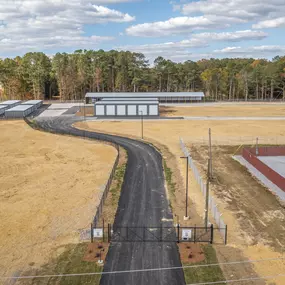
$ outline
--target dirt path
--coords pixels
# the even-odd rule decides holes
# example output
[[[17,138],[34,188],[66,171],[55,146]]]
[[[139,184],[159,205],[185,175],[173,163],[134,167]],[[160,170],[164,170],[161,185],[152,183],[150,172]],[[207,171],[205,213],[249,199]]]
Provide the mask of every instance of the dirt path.
[[[34,131],[22,121],[0,121],[0,128],[1,137],[0,144],[0,178],[1,182],[0,187],[0,276],[16,274],[24,270],[38,267],[48,261],[50,257],[61,253],[65,244],[80,242],[80,230],[88,228],[96,212],[96,206],[99,201],[99,194],[102,190],[115,160],[116,152],[113,147],[99,143],[67,137],[60,136]]]

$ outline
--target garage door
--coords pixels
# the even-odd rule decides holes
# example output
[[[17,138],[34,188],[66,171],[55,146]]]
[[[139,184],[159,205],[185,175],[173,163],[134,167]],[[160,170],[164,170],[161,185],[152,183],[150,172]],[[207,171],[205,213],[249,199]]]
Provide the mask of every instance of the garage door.
[[[143,115],[148,115],[147,112],[147,105],[139,105],[138,111],[139,109],[139,114],[140,116],[143,112]]]
[[[103,105],[95,105],[95,115],[98,116],[104,116],[105,114],[105,110]]]
[[[107,106],[106,111],[106,115],[109,116],[114,116],[115,114],[115,105],[107,105],[106,108]]]
[[[158,112],[158,105],[150,105],[149,108],[149,115],[153,115],[151,116],[155,115],[155,116],[159,115]]]
[[[135,115],[133,116],[137,115],[136,109],[136,105],[129,105],[128,108],[128,115],[130,116],[131,115]]]
[[[117,105],[117,115],[120,116],[125,116],[126,114],[126,106],[124,105]]]

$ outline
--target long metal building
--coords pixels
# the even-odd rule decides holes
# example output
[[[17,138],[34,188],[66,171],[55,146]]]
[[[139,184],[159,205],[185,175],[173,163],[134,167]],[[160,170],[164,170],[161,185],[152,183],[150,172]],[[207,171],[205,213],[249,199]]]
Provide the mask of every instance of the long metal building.
[[[107,93],[101,92],[103,93],[87,93],[85,97],[87,105],[89,103],[94,103],[103,99],[110,98],[115,99],[122,98],[129,99],[131,100],[136,98],[141,99],[146,99],[157,98],[159,101],[159,103],[187,103],[191,102],[200,101],[202,100],[204,96],[204,92],[151,92],[147,93],[139,92],[130,93],[132,92],[120,93]]]
[[[0,105],[0,115],[2,115],[6,112],[4,111],[10,107],[7,105]]]
[[[43,102],[42,100],[30,100],[25,102],[24,102],[20,105],[31,105],[33,106],[33,110],[37,110],[38,108],[42,106]]]
[[[4,105],[9,106],[9,108],[15,107],[16,106],[20,104],[22,102],[19,100],[7,100],[9,101],[0,102],[0,105]]]
[[[18,105],[10,109],[5,110],[5,117],[8,118],[23,118],[31,114],[34,110],[34,106],[32,105]]]

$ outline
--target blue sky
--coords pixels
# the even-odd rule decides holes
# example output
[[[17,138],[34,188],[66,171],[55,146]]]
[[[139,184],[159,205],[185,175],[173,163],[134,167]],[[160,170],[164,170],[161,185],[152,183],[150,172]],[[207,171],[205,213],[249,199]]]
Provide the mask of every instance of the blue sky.
[[[167,1],[163,0],[43,0],[0,0],[0,57],[11,57],[33,51],[42,51],[51,55],[57,52],[71,52],[77,49],[106,49],[130,50],[144,53],[151,61],[160,55],[177,62],[190,59],[194,60],[213,57],[240,57],[271,58],[277,55],[285,55],[285,1],[275,0],[263,4],[258,0],[198,0],[194,1],[186,0]]]

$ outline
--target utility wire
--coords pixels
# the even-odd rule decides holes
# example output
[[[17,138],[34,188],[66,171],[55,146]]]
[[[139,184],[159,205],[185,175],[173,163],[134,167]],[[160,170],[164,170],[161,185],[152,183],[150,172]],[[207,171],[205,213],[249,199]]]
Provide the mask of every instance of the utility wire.
[[[267,279],[273,279],[277,277],[285,277],[285,274],[279,274],[277,275],[265,276],[257,277],[253,277],[229,280],[217,281],[213,282],[209,282],[203,283],[205,282],[199,283],[192,283],[186,285],[211,285],[224,283],[224,284],[237,282],[248,281],[255,281]]]
[[[172,270],[182,269],[193,268],[207,267],[225,265],[233,265],[249,263],[255,263],[259,262],[272,261],[285,260],[285,256],[281,258],[277,258],[263,259],[256,260],[236,261],[232,262],[216,263],[210,264],[196,265],[182,266],[176,267],[158,268],[142,269],[132,270],[120,271],[98,272],[83,273],[65,274],[44,275],[30,276],[6,277],[1,276],[0,279],[8,280],[9,279],[26,279],[41,278],[62,277],[86,276],[99,275],[119,274],[130,273],[151,272],[155,271]]]

